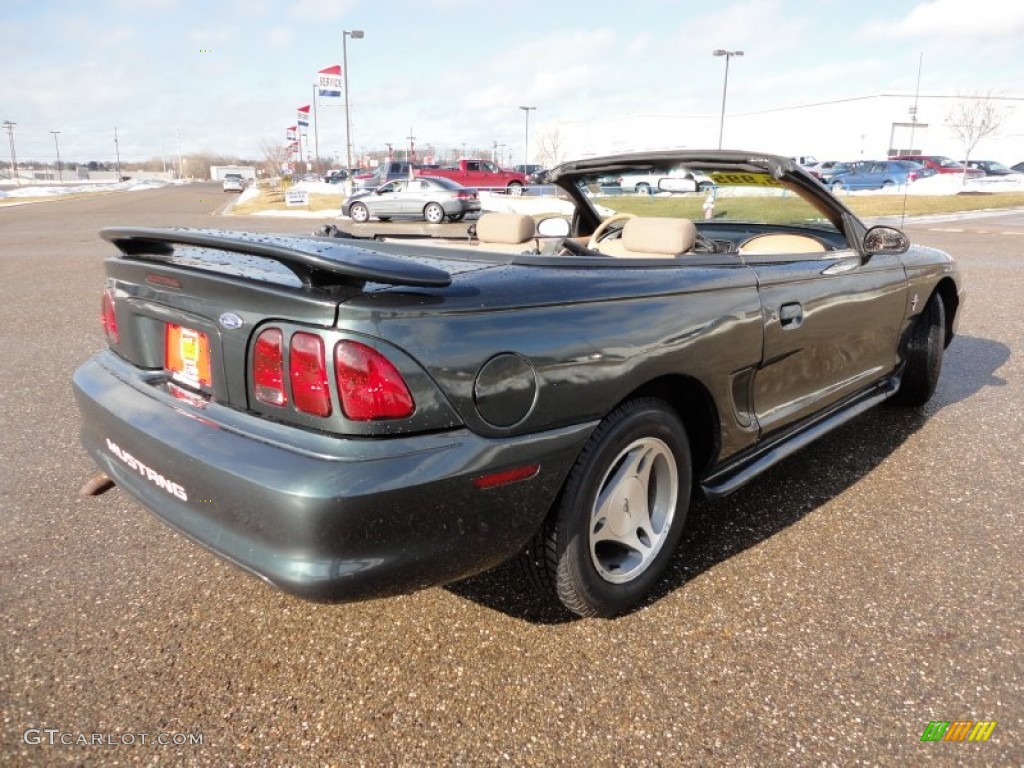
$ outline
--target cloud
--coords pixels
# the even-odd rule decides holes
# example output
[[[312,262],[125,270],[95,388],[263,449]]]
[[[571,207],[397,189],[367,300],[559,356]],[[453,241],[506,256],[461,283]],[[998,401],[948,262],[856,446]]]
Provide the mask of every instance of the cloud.
[[[288,11],[289,17],[320,22],[337,20],[347,15],[356,4],[355,0],[298,0],[292,3]]]
[[[929,0],[918,5],[901,18],[869,24],[863,30],[864,36],[873,38],[943,40],[967,43],[1007,38],[1007,36],[1024,33],[1024,3],[1001,0],[974,0],[967,6],[963,0]]]

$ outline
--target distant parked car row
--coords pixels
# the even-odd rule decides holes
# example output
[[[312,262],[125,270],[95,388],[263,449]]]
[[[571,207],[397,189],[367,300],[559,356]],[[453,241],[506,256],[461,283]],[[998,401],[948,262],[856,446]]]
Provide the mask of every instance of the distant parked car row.
[[[965,164],[970,168],[982,171],[985,176],[1007,176],[1024,171],[1024,163],[1020,163],[1012,168],[996,161],[984,160],[969,160]]]
[[[936,155],[923,155],[905,154],[894,156],[893,160],[907,160],[919,163],[924,166],[933,170],[939,174],[962,174],[970,178],[979,178],[986,174],[981,169],[966,167],[961,163],[944,156]]]
[[[846,190],[871,189],[884,189],[907,185],[920,179],[935,175],[936,171],[921,164],[910,160],[887,160],[883,161],[862,161],[851,163],[834,165],[827,179],[821,179],[836,193]]]
[[[906,185],[937,174],[950,174],[963,175],[970,179],[977,179],[986,176],[1007,176],[1024,171],[1024,162],[1009,168],[1001,163],[988,160],[971,160],[966,162],[958,162],[941,155],[903,154],[883,160],[841,162],[837,161],[824,161],[806,165],[805,169],[834,191],[861,189],[881,189]]]

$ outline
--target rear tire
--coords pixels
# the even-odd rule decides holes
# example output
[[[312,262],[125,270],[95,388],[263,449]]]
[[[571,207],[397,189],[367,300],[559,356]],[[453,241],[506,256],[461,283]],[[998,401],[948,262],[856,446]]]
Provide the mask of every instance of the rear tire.
[[[642,195],[651,195],[651,188],[649,184],[642,182],[636,185],[635,188],[636,193]]]
[[[675,413],[663,400],[645,397],[625,403],[610,414],[594,432],[578,458],[548,519],[525,555],[537,581],[550,585],[565,608],[578,615],[612,617],[634,606],[657,584],[680,538],[690,500],[692,481],[690,450],[685,428]]]
[[[448,215],[449,221],[454,222],[458,222],[462,220],[465,216],[465,212],[461,213]]]
[[[940,376],[944,353],[946,332],[944,303],[937,292],[930,298],[924,310],[917,319],[908,339],[907,348],[907,360],[898,392],[893,398],[895,403],[911,406],[921,406],[928,402],[934,393]]]
[[[357,223],[364,223],[368,221],[370,217],[367,207],[361,203],[354,203],[351,207],[349,213],[350,217]]]
[[[438,224],[444,221],[445,215],[442,206],[436,203],[429,203],[424,209],[424,217],[426,221],[432,224]]]

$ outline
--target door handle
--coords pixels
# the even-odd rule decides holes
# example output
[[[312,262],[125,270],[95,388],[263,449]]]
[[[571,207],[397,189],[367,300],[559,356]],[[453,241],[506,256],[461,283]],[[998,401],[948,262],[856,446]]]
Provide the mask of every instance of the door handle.
[[[802,325],[803,315],[802,306],[798,303],[789,303],[781,306],[779,314],[780,325],[786,329],[793,329],[798,328]]]

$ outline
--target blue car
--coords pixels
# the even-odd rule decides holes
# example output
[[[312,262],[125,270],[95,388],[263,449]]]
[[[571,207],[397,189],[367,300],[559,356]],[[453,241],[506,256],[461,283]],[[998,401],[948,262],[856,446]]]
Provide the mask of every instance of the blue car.
[[[845,171],[835,174],[828,183],[834,193],[846,190],[871,189],[885,189],[906,185],[919,179],[934,175],[934,171],[912,161],[900,160],[890,160],[886,161],[866,161],[850,164]]]

